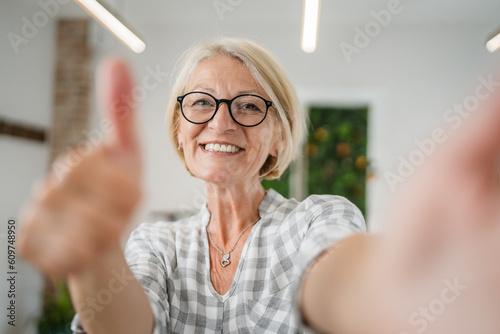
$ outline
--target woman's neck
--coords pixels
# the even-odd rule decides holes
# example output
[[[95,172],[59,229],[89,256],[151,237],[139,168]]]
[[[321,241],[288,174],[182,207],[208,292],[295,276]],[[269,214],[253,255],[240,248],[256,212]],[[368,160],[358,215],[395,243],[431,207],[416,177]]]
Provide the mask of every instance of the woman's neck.
[[[212,236],[225,244],[233,242],[245,228],[260,218],[259,215],[259,206],[263,199],[266,193],[259,181],[226,187],[207,183],[207,195],[208,201],[207,205],[211,215],[209,229]]]

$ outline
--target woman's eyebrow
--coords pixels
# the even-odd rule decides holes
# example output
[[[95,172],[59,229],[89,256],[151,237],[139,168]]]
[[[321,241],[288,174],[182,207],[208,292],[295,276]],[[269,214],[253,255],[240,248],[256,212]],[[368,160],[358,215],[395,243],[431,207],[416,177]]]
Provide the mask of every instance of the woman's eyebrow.
[[[201,86],[197,86],[193,88],[192,91],[207,91],[212,93],[216,93],[215,92],[212,88]]]
[[[203,86],[196,86],[190,91],[205,91],[215,94],[216,92],[215,90],[209,87]],[[258,90],[252,89],[248,90],[244,90],[238,91],[234,94],[234,96],[246,94],[262,94]]]
[[[237,95],[246,94],[262,94],[259,91],[255,90],[245,90],[237,92]]]

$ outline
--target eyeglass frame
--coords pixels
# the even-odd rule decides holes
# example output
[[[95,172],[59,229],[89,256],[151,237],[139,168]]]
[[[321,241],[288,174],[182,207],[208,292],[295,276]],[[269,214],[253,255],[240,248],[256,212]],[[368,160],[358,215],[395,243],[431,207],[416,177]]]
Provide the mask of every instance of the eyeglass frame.
[[[272,101],[269,101],[258,95],[252,94],[242,94],[235,97],[231,99],[218,99],[209,93],[197,91],[193,91],[177,97],[177,102],[179,102],[180,109],[183,116],[187,121],[193,124],[204,124],[210,122],[215,116],[219,108],[222,103],[226,103],[230,115],[234,122],[242,126],[247,127],[254,127],[262,123],[266,118],[270,107],[274,107]],[[266,105],[266,109],[265,114],[261,121],[256,124],[252,125],[245,125],[238,122],[233,115],[231,108],[231,105],[233,101],[242,96],[252,96],[257,97],[263,100]],[[189,95],[194,93],[198,93],[202,94],[207,95],[214,99],[216,103],[215,109],[211,117],[207,121],[201,122],[196,122],[189,120],[183,111],[182,103],[185,97]]]

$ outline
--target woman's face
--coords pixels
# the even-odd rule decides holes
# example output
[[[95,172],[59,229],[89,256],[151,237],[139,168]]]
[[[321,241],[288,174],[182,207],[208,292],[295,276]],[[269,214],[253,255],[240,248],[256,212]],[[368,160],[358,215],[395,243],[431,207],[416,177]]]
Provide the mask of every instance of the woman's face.
[[[213,119],[207,123],[201,124],[192,124],[181,116],[180,126],[178,132],[178,139],[182,146],[187,166],[193,175],[208,182],[228,186],[258,180],[258,173],[269,154],[276,156],[278,147],[273,143],[274,133],[274,115],[270,111],[262,123],[254,127],[244,127],[236,123],[231,117],[226,103],[222,103]],[[269,101],[271,99],[258,84],[246,66],[238,60],[228,57],[216,57],[200,63],[193,72],[188,83],[186,92],[200,91],[208,93],[218,99],[230,99],[242,94],[256,94]],[[227,145],[231,145],[236,148],[236,152],[219,152],[212,150],[212,144]]]

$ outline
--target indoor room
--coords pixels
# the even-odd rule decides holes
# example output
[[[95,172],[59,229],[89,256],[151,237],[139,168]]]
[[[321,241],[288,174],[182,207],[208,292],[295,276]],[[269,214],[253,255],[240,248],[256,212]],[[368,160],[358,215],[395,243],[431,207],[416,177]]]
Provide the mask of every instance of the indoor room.
[[[0,2],[0,267],[3,275],[0,281],[0,334],[102,333],[122,332],[121,328],[152,333],[226,332],[295,333],[310,327],[319,332],[368,332],[349,316],[362,305],[373,311],[384,295],[386,307],[370,315],[375,333],[498,333],[500,322],[483,310],[499,310],[500,289],[490,289],[499,278],[498,259],[500,240],[497,166],[500,130],[490,109],[500,112],[500,50],[499,0],[372,0],[368,1],[326,0],[283,1],[247,0],[5,0]],[[354,298],[323,304],[320,295],[335,295],[357,290]],[[111,266],[104,264],[112,244],[126,249]],[[362,283],[348,283],[343,275],[330,275],[339,262],[346,277],[359,276]],[[387,235],[388,255],[378,256],[378,236]],[[160,272],[138,273],[156,262]],[[448,286],[456,303],[440,297]],[[120,306],[136,300],[138,306],[122,312]],[[127,325],[130,320],[133,313],[144,327]],[[302,293],[299,316],[296,299],[299,289]],[[387,288],[371,289],[382,280]],[[339,245],[338,257],[328,251]],[[97,275],[83,275],[91,266]],[[71,327],[76,312],[81,319]],[[88,328],[77,333],[75,325]],[[339,317],[339,327],[330,323]],[[96,262],[108,269],[97,270]]]

